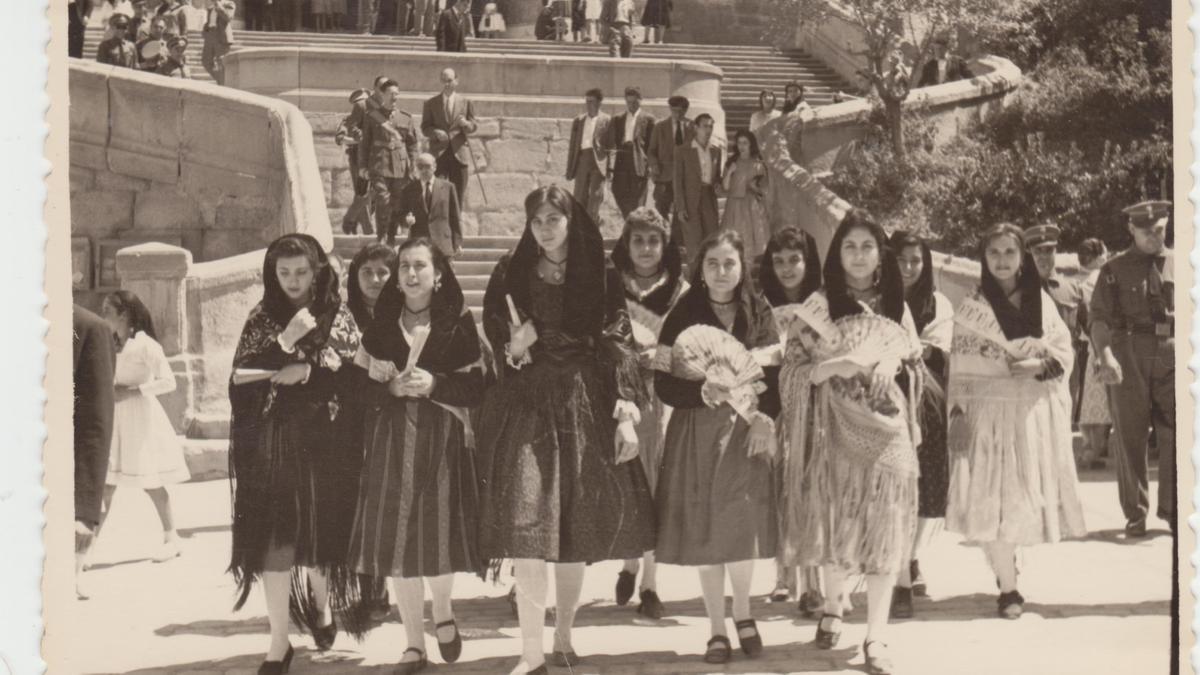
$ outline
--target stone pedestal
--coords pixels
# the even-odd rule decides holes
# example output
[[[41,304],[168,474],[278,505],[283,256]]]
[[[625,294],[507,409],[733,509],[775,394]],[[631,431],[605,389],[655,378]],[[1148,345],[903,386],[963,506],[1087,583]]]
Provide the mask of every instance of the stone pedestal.
[[[116,256],[116,270],[121,283],[121,288],[136,293],[149,310],[157,332],[158,340],[168,357],[180,354],[186,346],[185,307],[184,281],[192,265],[192,254],[184,248],[156,242],[150,242],[121,249]]]

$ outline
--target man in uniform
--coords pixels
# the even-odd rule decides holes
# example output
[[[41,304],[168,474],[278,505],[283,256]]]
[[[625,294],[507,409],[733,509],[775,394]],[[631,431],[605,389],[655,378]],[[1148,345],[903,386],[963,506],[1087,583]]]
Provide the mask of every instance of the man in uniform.
[[[357,89],[350,95],[351,111],[340,123],[335,135],[335,142],[345,148],[355,196],[353,201],[343,218],[342,229],[347,234],[355,234],[361,228],[363,234],[374,234],[373,214],[369,196],[369,180],[361,175],[358,157],[359,145],[362,139],[367,111],[367,101],[371,93],[364,89]]]
[[[1068,383],[1072,402],[1072,422],[1075,418],[1074,412],[1080,398],[1080,376],[1082,372],[1078,355],[1081,344],[1080,326],[1079,322],[1081,310],[1086,314],[1086,309],[1083,305],[1083,293],[1077,281],[1065,278],[1058,274],[1056,267],[1057,246],[1061,233],[1060,227],[1052,223],[1045,223],[1025,229],[1026,248],[1032,256],[1042,281],[1043,287],[1053,300],[1060,315],[1070,331],[1076,355],[1076,360]]]
[[[375,199],[378,238],[382,241],[386,237],[388,245],[395,245],[400,216],[403,212],[400,200],[403,188],[411,176],[412,160],[416,153],[418,141],[411,114],[397,108],[401,89],[395,81],[387,80],[380,88],[384,94],[383,105],[378,108],[367,106],[364,129],[358,155],[360,177],[368,178]]]
[[[1165,246],[1172,203],[1163,201],[1147,201],[1124,209],[1134,244],[1108,261],[1101,270],[1090,308],[1091,335],[1100,363],[1099,380],[1109,385],[1109,398],[1115,429],[1122,443],[1117,458],[1119,499],[1127,521],[1127,537],[1145,537],[1148,508],[1148,439],[1152,424],[1159,453],[1157,514],[1175,530],[1175,454],[1174,307],[1173,252]]]
[[[128,28],[129,20],[124,14],[114,14],[109,21],[113,36],[98,45],[96,59],[98,63],[133,69],[137,67],[138,59],[135,45],[126,39],[126,32]]]
[[[186,51],[189,43],[187,37],[176,36],[170,38],[168,42],[168,54],[166,58],[157,70],[158,74],[177,78],[190,79],[190,71],[187,62]]]

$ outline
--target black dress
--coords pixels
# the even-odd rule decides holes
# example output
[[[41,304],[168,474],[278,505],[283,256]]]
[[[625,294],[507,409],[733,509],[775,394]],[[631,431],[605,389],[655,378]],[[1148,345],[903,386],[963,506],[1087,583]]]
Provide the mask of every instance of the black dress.
[[[614,405],[617,399],[637,400],[630,384],[639,380],[635,357],[627,366],[613,363],[613,345],[629,345],[631,335],[619,273],[610,264],[605,271],[604,332],[597,335],[575,335],[562,329],[565,286],[554,286],[533,277],[529,282],[530,310],[539,338],[530,349],[531,362],[517,370],[504,362],[503,349],[509,341],[507,314],[502,301],[485,304],[484,326],[499,363],[504,363],[502,380],[487,393],[481,413],[479,441],[481,458],[491,463],[484,471],[480,537],[481,554],[487,559],[526,558],[558,562],[591,562],[638,557],[655,546],[654,504],[640,460],[616,464]],[[489,295],[502,297],[510,256],[502,258],[489,283]]]
[[[673,4],[672,0],[647,0],[643,13],[641,22],[643,26],[653,27],[668,28],[671,26],[670,19],[670,14],[673,8]]]

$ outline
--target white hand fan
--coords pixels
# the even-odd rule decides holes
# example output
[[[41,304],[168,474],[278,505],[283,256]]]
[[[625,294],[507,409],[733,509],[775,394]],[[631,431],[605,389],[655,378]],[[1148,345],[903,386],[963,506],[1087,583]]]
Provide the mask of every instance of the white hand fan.
[[[678,336],[672,349],[672,371],[676,376],[689,380],[711,380],[720,381],[734,388],[748,384],[765,376],[762,368],[745,347],[732,335],[713,326],[698,325],[687,328]]]
[[[663,318],[638,303],[631,302],[627,304],[635,343],[641,349],[656,346],[663,321]]]
[[[790,303],[773,309],[772,310],[780,335],[786,335],[795,327],[797,328],[805,324],[801,316],[801,305],[794,303]]]
[[[871,314],[859,314],[845,317],[836,322],[841,334],[841,345],[849,359],[865,366],[874,364],[890,358],[900,360],[914,358],[922,352],[919,340],[899,324],[883,316]]]

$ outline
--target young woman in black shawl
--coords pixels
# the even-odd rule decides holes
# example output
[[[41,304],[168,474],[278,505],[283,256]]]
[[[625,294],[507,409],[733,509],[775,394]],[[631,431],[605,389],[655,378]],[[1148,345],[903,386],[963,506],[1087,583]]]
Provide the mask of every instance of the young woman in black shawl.
[[[773,309],[782,312],[785,307],[802,303],[821,287],[821,262],[815,239],[808,233],[793,226],[777,231],[767,242],[765,251],[758,261],[758,286]],[[781,546],[777,556],[777,575],[775,588],[770,596],[771,602],[785,602],[798,596],[798,612],[810,618],[823,605],[819,577],[819,568],[807,568],[799,575],[800,570],[795,566],[784,564]],[[786,417],[776,419],[782,458],[788,457]],[[781,379],[784,372],[797,365],[805,366],[793,359],[791,363],[785,360],[781,369]],[[801,354],[801,350],[785,350],[784,354]],[[776,478],[782,483],[783,471],[776,471]],[[781,500],[786,497],[781,484],[779,496]],[[780,334],[787,334],[781,325]]]
[[[232,558],[230,568],[241,590],[234,609],[242,607],[257,576],[263,579],[272,643],[259,673],[287,672],[293,653],[288,638],[290,578],[295,568],[310,567],[307,577],[313,598],[301,598],[299,604],[315,608],[296,618],[313,632],[319,650],[330,648],[337,630],[329,611],[327,579],[344,580],[348,528],[340,502],[354,496],[355,478],[345,473],[347,451],[339,420],[344,365],[352,362],[360,336],[352,314],[339,297],[337,278],[317,240],[306,234],[288,234],[274,241],[267,249],[263,271],[264,295],[247,318],[235,353],[230,388],[230,471],[233,487]],[[268,379],[246,382],[248,371],[276,371]]]
[[[913,614],[913,595],[926,596],[926,586],[919,567],[919,554],[944,524],[949,476],[946,440],[946,420],[945,389],[948,372],[948,358],[953,335],[953,306],[949,300],[935,289],[931,249],[923,240],[908,232],[896,231],[889,240],[889,247],[897,259],[904,288],[906,302],[922,344],[925,369],[925,384],[920,402],[921,442],[917,449],[920,472],[918,483],[918,520],[910,564],[901,568],[893,596],[891,612],[893,618],[911,618]]]
[[[784,484],[787,491],[784,543],[788,563],[822,567],[825,606],[816,631],[816,645],[831,650],[840,638],[847,575],[865,573],[867,585],[867,627],[863,650],[868,671],[876,675],[892,672],[884,637],[897,574],[908,562],[916,528],[919,422],[911,401],[919,401],[921,387],[920,343],[905,301],[900,271],[882,228],[864,210],[849,211],[835,232],[823,268],[824,288],[797,307],[790,319],[787,361],[792,364],[781,381],[789,438]]]
[[[638,448],[635,421],[646,396],[634,350],[620,273],[607,261],[598,227],[566,189],[553,186],[536,189],[525,199],[527,226],[515,250],[501,258],[490,279],[484,301],[484,327],[502,370],[499,382],[485,397],[479,428],[480,456],[490,464],[483,472],[480,542],[482,556],[493,561],[514,558],[524,657],[513,672],[546,673],[542,642],[547,562],[556,562],[557,602],[554,661],[561,666],[579,662],[571,644],[571,630],[586,563],[639,556],[654,547],[653,505],[643,467],[636,459]]]
[[[477,502],[477,482],[467,410],[482,400],[484,379],[477,331],[447,257],[426,238],[409,239],[399,247],[395,273],[381,292],[357,360],[367,367],[365,431],[366,456],[361,475],[358,508],[351,535],[350,561],[360,573],[374,577],[393,576],[408,643],[397,673],[417,672],[427,665],[423,625],[424,587],[427,581],[433,596],[433,614],[441,656],[447,663],[456,661],[463,645],[450,607],[454,572],[479,572],[481,567],[475,546]],[[410,369],[414,349],[420,349]]]
[[[694,266],[692,285],[668,315],[662,329],[654,361],[656,394],[673,409],[666,431],[661,472],[656,497],[658,528],[656,555],[663,563],[696,566],[712,633],[703,659],[709,663],[725,663],[732,657],[725,619],[724,585],[727,573],[733,590],[733,618],[742,650],[752,658],[762,651],[762,640],[750,611],[749,595],[755,560],[775,556],[778,536],[778,519],[772,461],[776,446],[774,417],[779,413],[778,391],[779,337],[770,307],[748,282],[742,238],[735,230],[723,230],[701,244]],[[758,380],[743,384],[715,378],[710,366],[704,379],[691,376],[698,368],[688,364],[676,342],[696,333],[692,327],[716,328],[721,336],[733,336],[715,355],[716,363],[733,351],[754,356],[760,370]],[[737,371],[734,377],[751,377]]]
[[[653,208],[641,207],[629,213],[624,229],[611,254],[611,262],[620,272],[624,284],[626,305],[632,320],[635,346],[638,351],[641,374],[649,395],[640,412],[637,428],[640,456],[652,493],[655,487],[661,462],[664,423],[669,411],[653,393],[654,373],[652,363],[663,319],[689,286],[682,278],[682,262],[678,242],[671,239],[670,224]],[[652,619],[662,618],[664,609],[656,591],[656,563],[653,551],[648,551],[641,557],[628,559],[618,577],[615,592],[617,605],[625,605],[633,595],[640,562],[644,563],[638,612]]]

